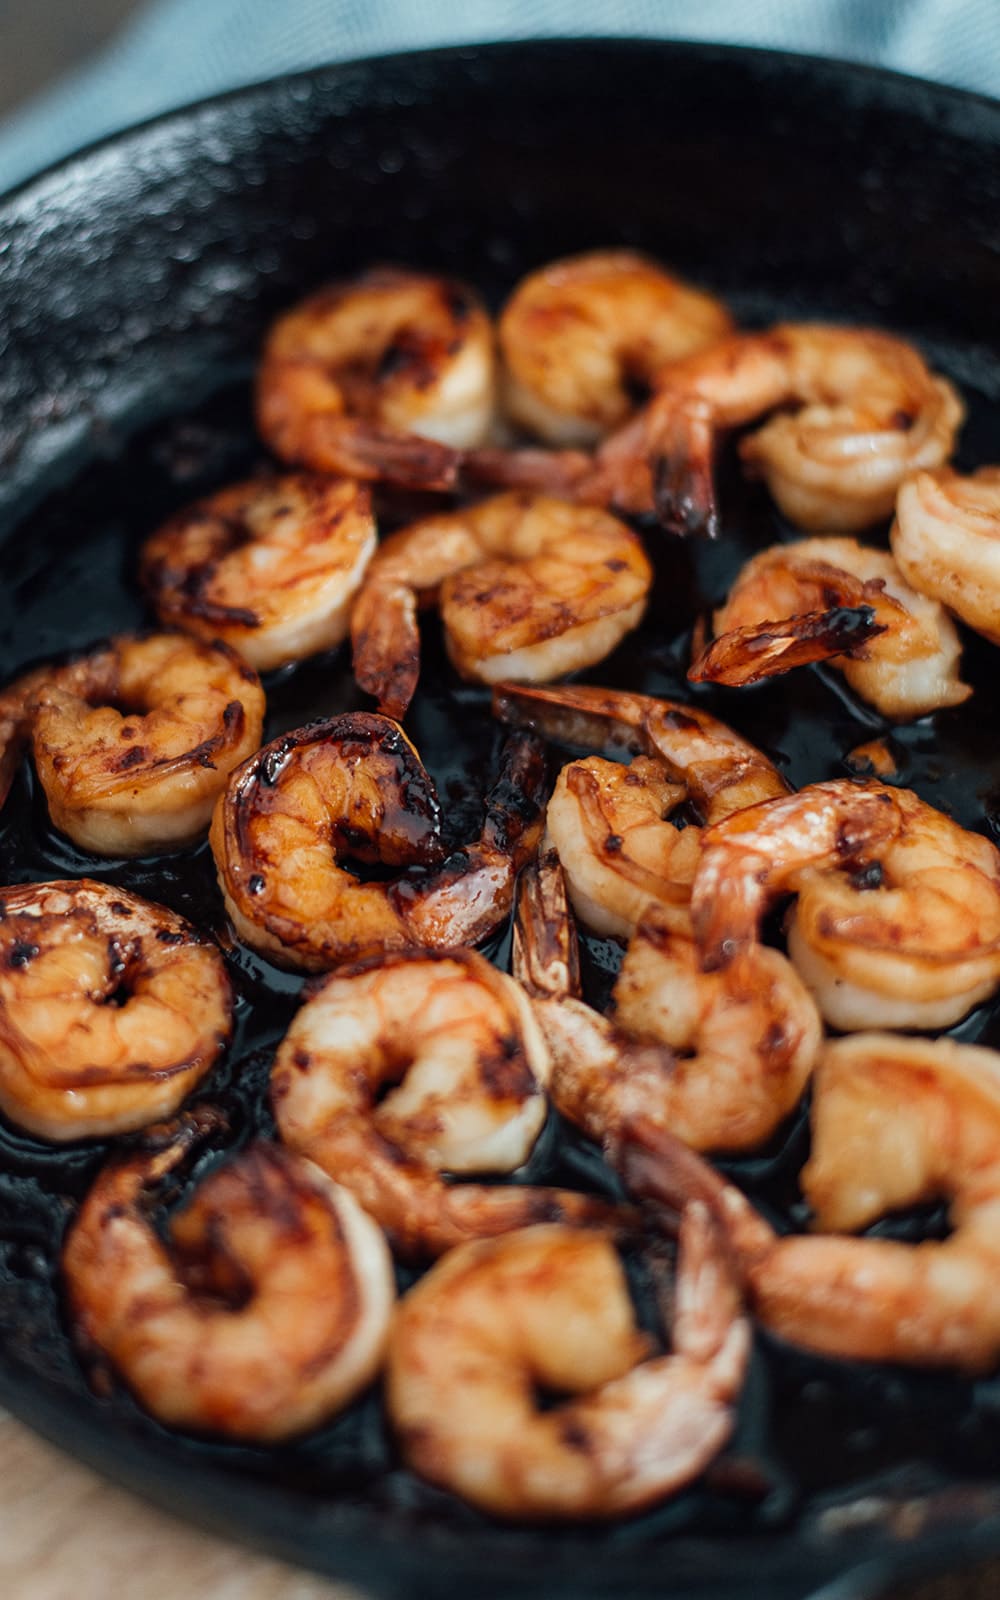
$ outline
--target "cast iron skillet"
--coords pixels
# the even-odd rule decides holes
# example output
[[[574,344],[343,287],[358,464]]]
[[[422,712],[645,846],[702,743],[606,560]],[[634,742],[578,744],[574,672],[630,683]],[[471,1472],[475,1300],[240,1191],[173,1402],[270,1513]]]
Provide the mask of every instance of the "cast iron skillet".
[[[567,251],[617,243],[641,246],[723,293],[746,322],[810,315],[877,322],[907,333],[962,384],[972,405],[961,460],[999,457],[1000,106],[859,67],[757,52],[659,43],[586,41],[456,50],[341,66],[251,89],[168,117],[101,145],[34,181],[0,207],[0,671],[141,621],[132,568],[134,543],[165,511],[254,464],[245,378],[266,321],[277,309],[314,284],[383,259],[448,270],[500,297],[526,268]],[[61,1228],[104,1154],[100,1145],[52,1151],[0,1128],[0,1399],[45,1434],[113,1477],[210,1526],[387,1595],[601,1596],[801,1599],[808,1594],[867,1594],[889,1575],[1000,1551],[1000,1385],[826,1363],[761,1341],[734,1446],[744,1468],[619,1529],[503,1529],[414,1482],[386,1446],[374,1397],[306,1443],[268,1453],[185,1439],[160,1430],[119,1392],[93,1394],[66,1339],[54,1262]],[[725,479],[727,537],[717,549],[670,546],[650,535],[662,574],[648,624],[596,677],[669,693],[680,685],[688,627],[748,550],[784,531],[767,499],[731,472]],[[899,732],[893,743],[902,777],[971,826],[991,828],[1000,791],[995,653],[970,640],[969,669],[978,689],[971,707]],[[845,756],[874,726],[823,674],[807,673],[741,699],[706,697],[805,781],[844,771]],[[292,1010],[296,986],[235,951],[240,1034],[231,1064],[208,1087],[230,1107],[233,1143],[267,1122],[263,1093],[269,1050]],[[430,668],[413,726],[462,831],[474,809],[468,782],[491,737],[481,694],[450,689],[430,638]],[[3,882],[95,870],[51,831],[25,773],[0,820]],[[205,851],[156,863],[101,864],[98,872],[221,926]],[[271,684],[272,728],[355,701],[340,658]],[[751,1190],[794,1218],[802,1120],[769,1153],[734,1167]],[[596,1165],[580,1141],[550,1138],[529,1175],[593,1177]],[[985,1008],[958,1030],[963,1038],[1000,1037],[995,1013]],[[595,988],[608,952],[592,943],[587,954]],[[899,1224],[912,1235],[936,1227],[926,1215]]]

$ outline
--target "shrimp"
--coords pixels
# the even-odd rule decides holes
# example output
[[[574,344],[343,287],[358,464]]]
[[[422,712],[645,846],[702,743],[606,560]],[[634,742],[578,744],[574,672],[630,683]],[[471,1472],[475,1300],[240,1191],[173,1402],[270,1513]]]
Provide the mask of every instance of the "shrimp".
[[[209,837],[226,906],[239,937],[280,965],[315,972],[387,951],[419,947],[437,949],[477,943],[489,936],[511,911],[515,875],[534,850],[542,825],[544,762],[538,743],[523,737],[507,742],[479,841],[444,860],[437,795],[416,751],[397,724],[377,715],[356,713],[318,722],[274,740],[244,763],[233,775],[216,808]],[[362,883],[340,863],[345,858],[374,865],[416,869],[388,881]]]
[[[257,422],[265,442],[281,459],[316,470],[431,489],[454,488],[463,449],[483,441],[494,412],[494,353],[491,321],[473,293],[454,281],[386,266],[319,291],[279,318],[267,337],[257,383]]]
[[[629,767],[596,756],[570,763],[561,770],[547,810],[545,835],[563,863],[574,911],[598,935],[627,939],[650,901],[672,912],[676,928],[688,927],[690,893],[700,850],[701,829],[676,827],[667,817],[687,799],[707,824],[762,800],[787,793],[787,785],[767,757],[724,724],[695,708],[647,696],[587,686],[533,689],[503,683],[494,691],[494,714],[504,721],[529,728],[570,745],[615,749],[635,755]]]
[[[230,650],[171,633],[119,638],[66,666],[32,673],[21,726],[29,730],[37,770],[53,824],[84,849],[100,855],[131,856],[181,848],[202,836],[229,772],[259,745],[265,698],[256,674]]]
[[[841,1358],[955,1367],[970,1373],[988,1371],[1000,1358],[1000,1300],[996,1288],[1000,1264],[997,1224],[1000,1207],[1000,1054],[944,1040],[909,1040],[876,1032],[828,1043],[817,1071],[813,1099],[813,1149],[801,1179],[821,1237],[779,1237],[736,1188],[650,1125],[622,1140],[617,1159],[631,1193],[679,1208],[699,1199],[709,1205],[740,1264],[751,1306],[763,1324],[795,1343]],[[902,1243],[880,1238],[843,1239],[830,1234],[863,1229],[886,1213],[940,1198],[948,1200],[953,1232],[945,1242]]]
[[[546,1117],[549,1056],[539,1028],[520,986],[472,951],[402,952],[338,971],[313,989],[277,1052],[270,1090],[280,1138],[347,1186],[387,1232],[396,1250],[410,1258],[436,1255],[467,1239],[516,1229],[534,1221],[608,1215],[607,1205],[584,1196],[537,1188],[447,1182],[440,1174],[510,1173],[527,1159]],[[378,1103],[379,1092],[398,1084]]]
[[[671,1354],[655,1355],[651,1339],[636,1327],[621,1263],[607,1234],[550,1226],[532,1227],[500,1239],[462,1245],[437,1264],[400,1302],[390,1335],[386,1387],[389,1415],[408,1464],[420,1475],[502,1518],[612,1518],[640,1510],[691,1482],[721,1449],[730,1435],[749,1352],[749,1329],[730,1270],[705,1206],[690,1206],[682,1221]],[[536,1397],[542,1387],[577,1397],[543,1410]]]
[[[355,483],[301,473],[237,484],[179,512],[145,542],[140,559],[140,580],[161,622],[210,641],[220,639],[237,650],[258,670],[267,670],[338,645],[347,635],[350,606],[377,544],[368,488]]]
[[[114,1163],[101,1172],[69,1232],[62,1260],[70,1309],[82,1343],[106,1357],[146,1408],[168,1426],[267,1444],[299,1434],[326,1421],[365,1387],[381,1366],[394,1297],[391,1261],[383,1235],[350,1194],[307,1160],[260,1140],[200,1182],[193,1197],[172,1219],[164,1242],[146,1214],[154,1195],[213,1123],[206,1111],[150,1132],[140,1153]]]
[[[905,341],[876,330],[809,324],[781,324],[766,332],[737,334],[664,369],[641,424],[642,446],[651,459],[659,509],[667,526],[677,533],[719,532],[710,458],[717,431],[746,423],[778,407],[798,408],[780,413],[740,443],[742,459],[765,480],[780,509],[798,526],[811,530],[855,532],[891,514],[901,480],[920,467],[936,467],[948,459],[965,412],[958,393],[948,381],[931,373],[916,350]]]
[[[353,611],[354,669],[360,686],[377,697],[381,711],[400,720],[413,697],[419,672],[418,604],[439,604],[450,658],[463,678],[491,684],[504,677],[541,683],[603,660],[642,618],[653,573],[638,536],[608,513],[543,496],[512,492],[456,511],[424,519],[386,539],[372,562]]]
[[[220,952],[183,919],[120,888],[84,879],[0,889],[0,1109],[15,1123],[44,1140],[59,1142],[125,1133],[176,1111],[184,1097],[206,1076],[229,1040],[233,999]]]
[[[783,893],[799,894],[788,927],[789,954],[827,1021],[843,1032],[871,1028],[929,1029],[949,1026],[994,992],[1000,977],[1000,852],[986,839],[962,828],[910,791],[872,781],[835,780],[806,787],[797,795],[746,811],[706,832],[692,895],[693,920],[707,968],[723,965],[751,942],[765,908]]]
[[[718,300],[681,282],[645,256],[626,250],[593,251],[548,264],[522,280],[503,309],[498,325],[505,408],[513,420],[553,445],[589,446],[624,422],[633,410],[636,384],[649,388],[663,365],[711,344],[732,330],[732,317]]]
[[[718,682],[736,686],[756,682],[811,661],[830,659],[859,697],[890,718],[906,720],[961,703],[973,692],[957,676],[961,645],[956,628],[941,605],[910,588],[890,555],[850,539],[827,537],[771,547],[751,559],[738,574],[725,605],[713,616],[716,638],[689,670],[688,680]]]
[[[639,1116],[664,1126],[694,1149],[739,1150],[757,1147],[770,1137],[799,1101],[818,1054],[822,1032],[816,1008],[791,964],[776,951],[757,946],[722,973],[703,974],[695,941],[674,929],[659,907],[649,906],[630,941],[605,1019],[579,1000],[573,933],[555,854],[525,868],[519,890],[514,973],[535,999],[536,1012],[552,1056],[551,1097],[558,1111],[598,1142]]]
[[[917,473],[900,487],[890,539],[893,554],[908,583],[948,607],[970,626],[996,644],[1000,644],[1000,467],[984,467],[966,476],[945,468]]]

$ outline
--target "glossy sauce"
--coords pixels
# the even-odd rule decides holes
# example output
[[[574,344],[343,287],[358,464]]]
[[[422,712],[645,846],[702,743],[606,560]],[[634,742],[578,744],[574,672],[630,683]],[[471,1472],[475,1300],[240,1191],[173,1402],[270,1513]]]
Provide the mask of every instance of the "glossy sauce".
[[[682,1529],[711,1535],[785,1527],[818,1512],[828,1499],[882,1480],[927,1489],[1000,1475],[1000,1383],[840,1363],[798,1352],[761,1336],[734,1441],[701,1485],[614,1532],[579,1529],[581,1539],[641,1541]],[[852,700],[837,674],[809,668],[749,691],[691,688],[684,682],[692,627],[721,597],[746,557],[781,535],[793,536],[760,488],[744,484],[730,449],[719,466],[724,535],[717,545],[678,542],[651,527],[645,539],[658,574],[646,622],[608,661],[584,675],[591,681],[697,701],[761,746],[796,785],[858,770],[851,751],[889,735],[898,779],[967,826],[1000,835],[1000,653],[967,634],[966,669],[976,695],[964,706],[897,730]],[[182,1438],[161,1430],[106,1373],[91,1390],[63,1316],[58,1275],[58,1248],[67,1220],[110,1149],[105,1142],[53,1149],[0,1124],[0,1340],[7,1353],[66,1392],[88,1396],[97,1416],[158,1441],[178,1459],[192,1456],[314,1495],[336,1494],[457,1528],[484,1523],[478,1514],[401,1469],[373,1393],[317,1434],[273,1452]],[[148,624],[134,577],[138,543],[160,520],[185,503],[265,463],[253,436],[245,387],[224,392],[193,416],[160,425],[49,498],[0,552],[0,671],[4,679],[36,659],[91,645],[106,633]],[[0,881],[12,883],[88,874],[169,905],[215,935],[225,952],[237,999],[234,1045],[197,1096],[225,1106],[229,1131],[199,1161],[192,1176],[252,1134],[274,1131],[265,1093],[271,1054],[294,1012],[301,983],[235,943],[226,923],[207,845],[174,856],[127,862],[95,861],[54,832],[27,763],[0,818]],[[453,847],[478,835],[484,787],[502,736],[488,717],[488,691],[459,683],[446,663],[437,622],[424,623],[424,669],[406,728],[439,787],[447,843]],[[265,678],[269,707],[265,738],[370,703],[355,688],[343,650]],[[805,1219],[796,1179],[808,1146],[807,1116],[801,1111],[767,1152],[723,1165],[780,1225],[801,1226]],[[616,1190],[595,1149],[552,1116],[519,1180]],[[612,941],[584,939],[583,966],[588,996],[603,1004],[621,954]],[[971,412],[959,464],[984,460],[1000,414],[967,391]],[[953,1031],[956,1037],[1000,1045],[1000,1006],[983,1007]],[[934,1211],[879,1225],[875,1231],[913,1239],[941,1230]],[[641,1263],[632,1266],[641,1313],[648,1318]],[[506,935],[488,951],[502,965],[510,954]]]

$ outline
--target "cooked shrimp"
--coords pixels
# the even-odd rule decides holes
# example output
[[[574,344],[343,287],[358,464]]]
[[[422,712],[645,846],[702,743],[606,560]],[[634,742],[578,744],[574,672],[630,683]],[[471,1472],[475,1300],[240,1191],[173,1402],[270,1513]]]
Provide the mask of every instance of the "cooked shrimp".
[[[627,250],[592,251],[548,264],[522,280],[503,309],[498,328],[502,359],[505,409],[516,422],[554,445],[590,445],[625,421],[634,408],[636,385],[649,389],[663,364],[704,348],[732,330],[732,319],[719,300],[676,279],[647,257]]]
[[[703,974],[697,947],[656,905],[648,908],[629,944],[606,1019],[576,998],[574,960],[567,952],[573,937],[554,855],[524,869],[519,892],[514,972],[535,998],[536,1011],[552,1055],[551,1097],[559,1112],[599,1142],[637,1116],[650,1118],[699,1151],[753,1149],[770,1137],[800,1099],[820,1048],[821,1028],[815,1005],[789,962],[778,952],[758,945],[722,973]]]
[[[339,971],[316,988],[297,1015],[278,1052],[272,1076],[272,1098],[280,1138],[344,1183],[386,1230],[398,1251],[411,1258],[438,1254],[467,1239],[509,1231],[535,1221],[608,1215],[608,1206],[589,1197],[536,1188],[447,1182],[441,1174],[509,1173],[526,1161],[546,1117],[549,1056],[528,1002],[518,985],[470,950],[435,954],[420,951],[398,954]],[[379,1103],[379,1092],[397,1084]]]
[[[723,965],[751,941],[765,907],[782,894],[799,894],[789,925],[789,953],[827,1021],[844,1032],[873,1027],[923,1029],[948,1027],[992,993],[1000,980],[1000,854],[987,839],[963,829],[908,790],[846,780],[834,780],[804,788],[799,794],[740,814],[710,830],[704,838],[692,899],[695,926],[709,967]]]
[[[644,448],[653,458],[661,514],[675,532],[718,531],[711,461],[714,439],[719,430],[742,425],[776,408],[789,406],[741,442],[743,461],[763,477],[782,511],[797,525],[807,529],[854,532],[890,515],[901,480],[918,468],[936,466],[948,459],[965,410],[950,382],[932,374],[917,351],[905,341],[876,330],[812,324],[781,324],[766,332],[738,334],[663,370],[642,425]]]
[[[84,879],[0,889],[0,1108],[13,1122],[44,1139],[57,1142],[125,1133],[171,1113],[209,1071],[230,1038],[232,996],[220,952],[183,919],[120,888]]]
[[[193,1197],[171,1220],[165,1243],[146,1214],[161,1181],[176,1170],[206,1126],[204,1115],[150,1133],[145,1151],[105,1168],[85,1200],[65,1244],[63,1267],[70,1309],[84,1343],[104,1354],[146,1408],[169,1426],[262,1442],[278,1441],[316,1427],[346,1405],[373,1378],[382,1361],[394,1295],[391,1261],[384,1236],[355,1200],[309,1161],[261,1140],[201,1181]]]
[[[267,338],[257,384],[257,421],[264,440],[281,459],[319,471],[435,489],[453,488],[463,448],[482,442],[494,411],[494,360],[492,327],[485,311],[470,290],[450,280],[395,268],[379,268],[317,292],[278,319]]]
[[[965,701],[972,690],[957,677],[961,645],[956,628],[941,605],[910,588],[890,555],[851,539],[826,537],[771,547],[754,557],[739,572],[725,604],[713,617],[716,639],[690,668],[688,679],[736,686],[753,683],[809,662],[828,658],[843,674],[854,693],[888,717],[906,720]]]
[[[371,564],[352,616],[355,674],[361,687],[378,697],[381,711],[401,719],[415,691],[419,669],[418,604],[439,605],[450,659],[463,677],[490,684],[503,677],[542,683],[602,660],[642,618],[653,572],[637,535],[606,512],[542,496],[511,492],[456,511],[424,519],[386,539]]]
[[[1000,1206],[1000,1054],[946,1040],[904,1040],[892,1035],[866,1034],[828,1044],[817,1072],[813,1105],[813,1151],[801,1178],[822,1237],[778,1237],[741,1194],[708,1167],[649,1127],[624,1141],[623,1171],[630,1191],[679,1207],[699,1198],[710,1205],[742,1267],[752,1307],[763,1323],[795,1343],[845,1358],[953,1366],[972,1372],[990,1369],[1000,1358],[1000,1300],[996,1288],[1000,1264],[997,1223]],[[841,1239],[827,1233],[862,1229],[887,1213],[943,1197],[948,1201],[953,1231],[947,1241],[909,1244],[883,1239]]]
[[[36,766],[54,824],[83,848],[101,855],[137,855],[180,848],[201,836],[230,771],[259,745],[265,699],[257,675],[228,648],[168,633],[142,637],[120,637],[67,666],[34,673],[24,707]]]
[[[765,755],[725,725],[696,708],[637,694],[577,685],[545,690],[500,684],[494,693],[494,712],[502,721],[523,726],[570,745],[615,749],[637,754],[628,767],[596,756],[573,762],[562,768],[547,810],[546,830],[566,873],[574,911],[597,934],[628,939],[646,906],[653,902],[674,913],[674,926],[687,927],[691,887],[700,849],[701,829],[675,827],[668,815],[687,799],[706,823],[787,791],[787,785]]]
[[[355,483],[301,473],[233,485],[178,513],[143,545],[139,577],[161,622],[209,640],[220,639],[237,650],[258,670],[267,670],[339,644],[347,636],[350,606],[377,543],[368,489]]]
[[[507,741],[479,840],[444,861],[437,793],[415,750],[398,725],[381,716],[357,713],[318,722],[272,741],[235,771],[215,811],[210,839],[226,907],[239,937],[280,965],[314,971],[397,949],[454,947],[480,942],[496,929],[511,910],[516,872],[533,851],[540,833],[545,764],[537,743],[524,737]],[[346,859],[389,867],[424,869],[385,881],[362,883],[340,863]]]
[[[649,1336],[638,1332],[620,1260],[607,1234],[550,1226],[532,1227],[504,1238],[463,1245],[435,1266],[401,1301],[392,1327],[387,1368],[387,1406],[407,1463],[422,1476],[496,1515],[511,1518],[608,1518],[638,1511],[695,1479],[728,1439],[749,1353],[749,1333],[729,1267],[705,1207],[693,1204],[683,1218],[676,1283],[672,1354],[656,1356]],[[542,1410],[536,1397],[541,1387],[579,1397]]]
[[[993,466],[963,476],[946,467],[918,473],[902,485],[896,502],[896,518],[889,537],[894,557],[907,580],[922,593],[947,606],[965,622],[996,644],[1000,644],[1000,467]]]

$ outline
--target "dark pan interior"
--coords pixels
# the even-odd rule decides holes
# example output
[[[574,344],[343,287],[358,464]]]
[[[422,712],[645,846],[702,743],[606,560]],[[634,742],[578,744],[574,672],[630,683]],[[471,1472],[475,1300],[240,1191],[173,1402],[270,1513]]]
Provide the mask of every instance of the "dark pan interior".
[[[179,114],[104,145],[20,191],[0,209],[0,673],[145,620],[133,578],[136,543],[166,512],[257,464],[246,381],[267,318],[307,287],[382,259],[444,269],[478,284],[496,303],[525,269],[568,250],[615,243],[638,245],[723,293],[747,323],[811,315],[874,322],[906,332],[963,387],[971,408],[959,458],[966,464],[1000,458],[1000,107],[907,80],[793,57],[692,46],[588,42],[451,51],[337,68],[252,90]],[[727,1469],[654,1513],[613,1529],[500,1529],[400,1469],[371,1396],[317,1436],[273,1452],[184,1439],[155,1426],[120,1392],[92,1394],[66,1336],[54,1263],[65,1221],[106,1153],[93,1143],[55,1151],[0,1126],[0,1399],[70,1450],[155,1499],[227,1532],[386,1594],[429,1597],[461,1584],[470,1595],[743,1597],[798,1600],[850,1569],[862,1594],[889,1572],[1000,1550],[1000,1383],[834,1364],[760,1340]],[[729,458],[722,463],[724,538],[715,548],[646,535],[659,575],[647,623],[593,678],[672,695],[681,690],[691,624],[750,551],[788,531],[761,491],[744,484]],[[892,734],[900,777],[969,826],[1000,833],[997,657],[970,637],[966,665],[977,694],[967,706]],[[698,697],[775,755],[796,783],[843,773],[848,752],[882,728],[824,672],[806,672],[741,697],[718,690]],[[206,848],[154,862],[94,864],[53,832],[25,771],[0,819],[0,875],[6,883],[89,872],[167,902],[225,935]],[[454,685],[430,626],[427,670],[411,723],[415,739],[445,795],[456,842],[476,829],[475,774],[495,744],[482,692]],[[237,1042],[203,1093],[228,1105],[230,1146],[269,1124],[264,1092],[270,1050],[293,1011],[298,985],[235,947],[228,954],[239,998]],[[360,702],[340,654],[270,680],[270,733]],[[793,1223],[806,1133],[801,1117],[760,1158],[727,1164],[751,1192]],[[606,1183],[597,1155],[553,1124],[520,1179]],[[1000,1012],[983,1007],[955,1031],[1000,1046]],[[610,950],[593,940],[586,953],[592,994],[606,987]],[[924,1215],[892,1224],[903,1238],[932,1234],[941,1219]]]

